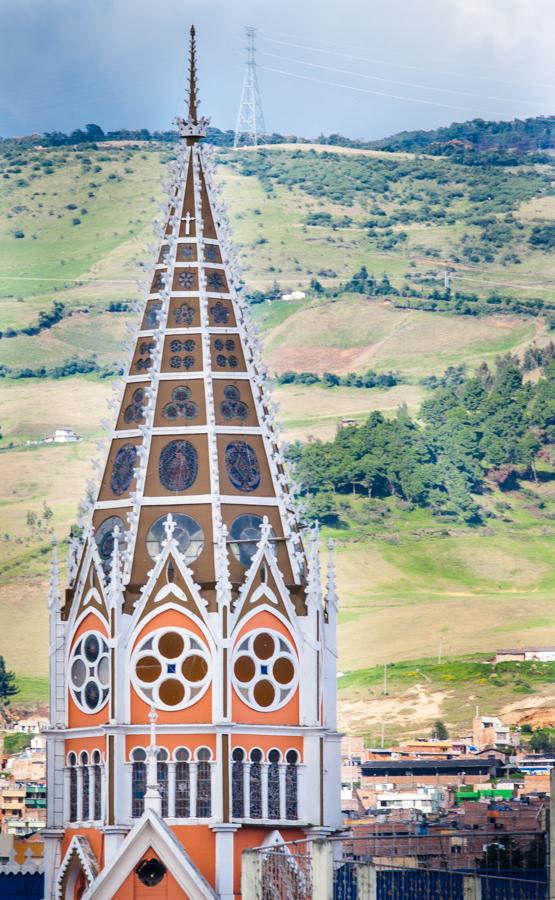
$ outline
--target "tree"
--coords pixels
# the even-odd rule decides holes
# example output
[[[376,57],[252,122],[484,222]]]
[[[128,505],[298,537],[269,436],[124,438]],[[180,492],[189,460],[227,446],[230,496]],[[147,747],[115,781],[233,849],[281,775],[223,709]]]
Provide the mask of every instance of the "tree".
[[[447,728],[444,722],[440,719],[435,720],[432,732],[432,738],[441,741],[448,739],[449,735]]]
[[[0,701],[5,705],[9,705],[9,698],[17,694],[19,690],[15,683],[15,673],[6,670],[4,657],[0,656]]]

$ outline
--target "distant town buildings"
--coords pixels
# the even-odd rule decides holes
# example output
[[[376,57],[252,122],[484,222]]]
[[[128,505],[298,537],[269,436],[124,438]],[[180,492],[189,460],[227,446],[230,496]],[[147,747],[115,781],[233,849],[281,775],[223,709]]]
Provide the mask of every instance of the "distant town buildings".
[[[497,649],[494,660],[494,664],[511,661],[539,661],[544,662],[555,661],[555,646],[549,646],[547,647],[525,647],[517,649]]]

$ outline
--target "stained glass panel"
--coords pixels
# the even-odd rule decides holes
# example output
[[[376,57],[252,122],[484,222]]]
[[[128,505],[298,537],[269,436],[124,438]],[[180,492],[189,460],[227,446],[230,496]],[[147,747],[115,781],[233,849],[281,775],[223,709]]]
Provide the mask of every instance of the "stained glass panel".
[[[134,471],[137,460],[137,447],[133,444],[126,444],[118,449],[113,465],[112,470],[110,484],[112,493],[118,496],[128,491],[134,476]]]
[[[207,761],[199,761],[197,764],[197,808],[196,813],[199,818],[211,816],[211,764]]]
[[[70,806],[69,817],[71,822],[77,821],[77,771],[75,766],[71,766],[69,773]]]
[[[193,321],[195,313],[195,309],[187,304],[183,303],[172,311],[176,324],[181,325],[191,325]]]
[[[249,407],[240,397],[240,390],[231,384],[224,389],[224,399],[220,404],[220,412],[223,418],[227,420],[237,419],[242,422],[247,419],[249,415]]]
[[[199,410],[197,404],[190,399],[191,395],[191,390],[185,386],[173,388],[171,402],[164,405],[162,412],[163,418],[173,421],[180,418],[189,421],[195,419],[198,415]]]
[[[178,761],[176,764],[176,786],[175,809],[176,818],[186,818],[190,816],[190,774],[189,763],[186,761]]]
[[[250,818],[262,818],[262,794],[261,771],[261,766],[260,761],[262,757],[260,751],[255,750],[251,752],[251,757],[249,785],[249,814]]]
[[[134,761],[132,765],[132,818],[139,818],[144,813],[144,798],[146,790],[146,764],[141,761]]]
[[[125,408],[124,415],[124,420],[126,424],[139,423],[143,421],[144,417],[144,412],[143,408],[145,400],[144,390],[142,388],[135,391],[132,396],[131,403]]]
[[[160,453],[158,468],[160,482],[167,490],[179,493],[189,489],[195,481],[198,473],[198,454],[194,446],[188,441],[175,440],[166,445]]]
[[[178,276],[178,282],[179,286],[185,289],[189,289],[192,288],[194,281],[194,276],[192,272],[187,271],[185,272],[181,272]]]
[[[278,751],[272,750],[268,756],[270,763],[268,767],[268,817],[271,819],[280,819],[280,790],[279,755]]]
[[[157,764],[157,771],[158,785],[162,800],[161,807],[161,811],[162,817],[168,817],[168,768],[167,763],[158,761]]]
[[[225,463],[228,476],[231,483],[237,489],[247,493],[257,489],[260,483],[260,468],[257,456],[253,448],[244,441],[235,441],[228,444],[225,451]]]
[[[232,760],[232,816],[235,818],[243,818],[245,814],[244,809],[244,762],[245,752],[240,748],[233,749]]]
[[[173,537],[177,544],[180,552],[184,557],[186,564],[190,564],[196,560],[204,548],[204,533],[199,523],[190,516],[178,513],[173,515],[174,526]],[[146,539],[146,548],[152,559],[156,558],[161,551],[162,543],[165,538],[165,529],[166,517],[162,516],[153,523],[148,532]]]

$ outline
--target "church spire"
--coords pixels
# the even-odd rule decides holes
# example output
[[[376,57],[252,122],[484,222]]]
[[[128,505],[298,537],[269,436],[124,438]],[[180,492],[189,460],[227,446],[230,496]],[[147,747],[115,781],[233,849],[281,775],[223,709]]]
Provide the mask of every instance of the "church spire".
[[[188,113],[189,121],[196,124],[197,122],[197,80],[196,57],[196,34],[194,25],[192,25],[190,31],[189,67],[189,86]]]

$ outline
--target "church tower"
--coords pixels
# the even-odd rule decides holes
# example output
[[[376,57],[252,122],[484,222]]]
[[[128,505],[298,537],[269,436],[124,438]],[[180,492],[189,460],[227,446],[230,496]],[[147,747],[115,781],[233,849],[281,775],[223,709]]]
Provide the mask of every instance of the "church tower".
[[[197,115],[195,34],[191,28],[188,117],[178,120],[180,139],[157,257],[115,408],[116,418],[90,519],[79,543],[71,542],[69,584],[61,595],[54,553],[50,593],[50,727],[48,731],[48,797],[46,898],[226,898],[239,897],[241,853],[270,839],[291,840],[340,828],[339,736],[336,731],[336,594],[331,550],[325,589],[321,585],[317,531],[303,537],[294,511],[284,460],[279,447],[267,380],[234,261],[229,235],[204,138],[209,120]]]

